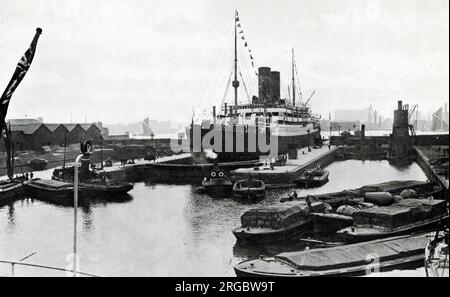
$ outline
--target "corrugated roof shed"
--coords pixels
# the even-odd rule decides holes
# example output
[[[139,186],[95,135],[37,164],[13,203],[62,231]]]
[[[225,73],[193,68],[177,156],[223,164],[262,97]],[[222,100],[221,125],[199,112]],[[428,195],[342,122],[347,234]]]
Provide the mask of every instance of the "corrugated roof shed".
[[[32,134],[44,124],[41,123],[39,123],[37,124],[16,125],[11,125],[11,131],[21,131],[25,134]]]
[[[25,118],[27,119],[10,119],[6,122],[9,124],[14,125],[22,125],[37,124],[42,123],[39,120],[35,119],[31,119]]]
[[[45,123],[44,125],[52,132],[53,132],[62,124],[57,124]]]

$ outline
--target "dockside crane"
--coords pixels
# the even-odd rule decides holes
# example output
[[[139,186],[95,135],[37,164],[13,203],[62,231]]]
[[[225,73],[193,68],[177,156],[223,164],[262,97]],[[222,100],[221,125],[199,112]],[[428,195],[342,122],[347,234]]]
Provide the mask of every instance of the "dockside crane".
[[[411,135],[414,136],[416,135],[416,130],[418,122],[418,104],[415,104],[411,109],[408,114],[408,126],[411,132]],[[415,119],[413,124],[409,124],[411,123],[411,118],[412,118],[415,113]]]

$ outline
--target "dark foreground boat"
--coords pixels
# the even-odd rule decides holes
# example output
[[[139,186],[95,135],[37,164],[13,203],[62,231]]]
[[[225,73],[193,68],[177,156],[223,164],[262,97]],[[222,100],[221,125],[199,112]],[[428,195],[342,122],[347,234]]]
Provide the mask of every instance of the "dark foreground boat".
[[[301,251],[297,252],[281,253],[272,258],[263,258],[245,261],[240,263],[234,267],[235,272],[238,277],[254,276],[263,277],[297,277],[320,276],[348,276],[365,275],[377,271],[386,271],[401,267],[419,267],[423,265],[425,247],[429,239],[425,233],[418,235],[410,235],[378,240],[362,243],[335,247]]]
[[[36,178],[29,181],[25,186],[26,194],[34,198],[50,202],[61,204],[67,204],[73,202],[73,195],[74,189],[72,184],[60,181],[47,179],[42,179]]]
[[[34,171],[38,171],[43,170],[47,167],[48,163],[48,161],[44,159],[40,158],[34,158],[36,159],[29,160],[27,163],[28,167],[29,167]]]
[[[230,196],[233,186],[232,181],[227,177],[223,171],[218,168],[216,168],[210,172],[209,177],[204,177],[202,183],[202,187],[205,193],[213,197],[218,197],[222,198]]]
[[[248,202],[254,202],[262,199],[265,197],[266,187],[264,182],[260,180],[250,179],[240,180],[236,182],[233,186],[233,197],[239,201]]]
[[[376,207],[364,210],[357,211],[353,214],[354,226],[349,227],[342,229],[337,232],[340,238],[346,242],[359,242],[394,236],[402,235],[424,230],[432,230],[444,222],[444,220],[448,220],[448,211],[446,206],[447,202],[443,200],[425,199],[406,199],[402,201],[386,207]]]
[[[307,170],[298,177],[294,182],[294,184],[298,187],[302,188],[306,188],[319,187],[325,184],[329,181],[328,176],[329,178],[329,171],[317,168],[311,170]]]
[[[319,212],[324,210],[324,202],[317,202],[293,201],[274,206],[252,209],[244,213],[241,217],[241,227],[236,228],[232,231],[239,243],[253,244],[283,241],[290,238],[307,233],[312,231],[313,225],[312,217],[308,214],[312,212]]]
[[[123,182],[118,182],[110,180],[102,173],[99,173],[92,170],[86,170],[81,169],[79,176],[79,191],[81,195],[86,196],[92,196],[113,197],[116,195],[120,196],[128,192],[133,189],[133,185],[129,183]],[[53,172],[52,179],[55,180],[68,183],[73,186],[74,176],[74,167],[72,166],[62,168],[56,168]]]

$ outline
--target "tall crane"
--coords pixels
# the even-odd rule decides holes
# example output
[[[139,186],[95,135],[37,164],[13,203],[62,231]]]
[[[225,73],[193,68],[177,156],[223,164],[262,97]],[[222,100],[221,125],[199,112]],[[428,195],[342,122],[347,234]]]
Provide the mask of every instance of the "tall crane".
[[[416,134],[415,129],[417,129],[418,115],[418,104],[415,104],[408,113],[408,125],[411,132],[411,135],[415,136]],[[409,124],[411,123],[411,118],[412,118],[415,113],[415,119],[413,124]]]

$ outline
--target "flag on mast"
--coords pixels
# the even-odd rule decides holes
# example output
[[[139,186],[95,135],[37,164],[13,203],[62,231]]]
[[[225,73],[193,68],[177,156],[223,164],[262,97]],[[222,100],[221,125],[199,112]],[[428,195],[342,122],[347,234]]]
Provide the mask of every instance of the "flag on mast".
[[[37,28],[35,35],[32,41],[30,46],[20,60],[17,65],[14,73],[10,81],[5,90],[0,98],[0,131],[2,131],[3,126],[9,105],[10,100],[15,90],[22,80],[30,67],[34,57],[38,40],[40,35],[42,32],[42,28]]]

